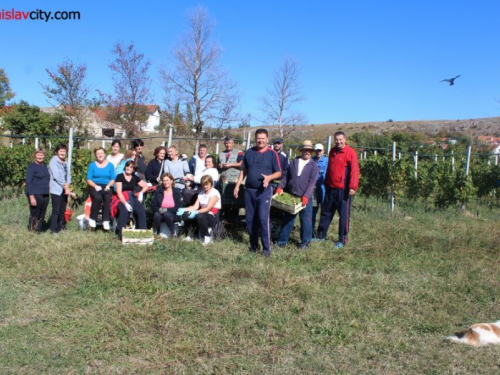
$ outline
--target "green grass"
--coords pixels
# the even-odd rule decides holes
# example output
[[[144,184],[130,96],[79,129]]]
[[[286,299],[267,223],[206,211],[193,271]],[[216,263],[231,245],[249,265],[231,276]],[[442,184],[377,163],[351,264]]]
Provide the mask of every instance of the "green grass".
[[[388,214],[387,205],[358,199],[353,206],[351,241],[345,249],[333,249],[333,241],[314,245],[306,252],[298,252],[294,244],[276,250],[270,259],[248,254],[248,236],[243,229],[228,228],[231,237],[210,246],[173,240],[158,241],[152,246],[123,246],[113,235],[78,231],[76,222],[69,223],[69,230],[57,237],[29,233],[25,230],[28,214],[24,198],[0,202],[0,373],[240,373],[316,374],[321,373],[366,374],[491,374],[500,372],[500,354],[498,346],[478,349],[444,342],[442,338],[472,323],[500,320],[499,282],[500,254],[499,212],[480,208],[480,215],[466,215],[454,210],[426,214],[410,207]],[[330,235],[332,240],[337,228],[334,221]]]

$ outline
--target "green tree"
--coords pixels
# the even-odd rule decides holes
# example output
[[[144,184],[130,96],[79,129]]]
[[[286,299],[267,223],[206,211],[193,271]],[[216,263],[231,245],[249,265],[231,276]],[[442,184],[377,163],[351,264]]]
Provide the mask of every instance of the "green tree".
[[[30,105],[25,101],[21,101],[20,103],[14,104],[12,110],[6,113],[3,117],[4,125],[6,129],[11,131],[15,135],[37,136],[48,135],[58,135],[67,134],[66,117],[59,113],[52,114],[41,112],[39,107]]]
[[[11,89],[9,80],[4,70],[5,69],[0,68],[0,108],[4,107],[7,101],[11,100],[15,95],[15,94]]]

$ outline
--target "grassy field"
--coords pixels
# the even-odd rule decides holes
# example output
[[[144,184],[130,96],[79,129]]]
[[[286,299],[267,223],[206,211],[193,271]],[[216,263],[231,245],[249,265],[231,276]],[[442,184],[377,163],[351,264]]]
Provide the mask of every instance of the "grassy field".
[[[228,228],[231,237],[205,248],[199,242],[189,243],[178,240],[157,241],[153,246],[122,246],[114,236],[101,232],[94,233],[79,231],[75,221],[58,237],[28,233],[25,229],[28,215],[25,198],[0,201],[0,374],[77,373],[162,373],[331,374],[492,374],[500,372],[500,347],[490,347],[479,349],[446,342],[442,338],[473,323],[500,320],[500,230],[498,210],[481,209],[479,217],[452,210],[427,214],[409,208],[390,216],[386,205],[360,200],[354,201],[351,241],[345,249],[335,250],[331,241],[312,245],[308,251],[299,252],[294,245],[276,250],[271,258],[249,255],[248,234],[241,228]]]

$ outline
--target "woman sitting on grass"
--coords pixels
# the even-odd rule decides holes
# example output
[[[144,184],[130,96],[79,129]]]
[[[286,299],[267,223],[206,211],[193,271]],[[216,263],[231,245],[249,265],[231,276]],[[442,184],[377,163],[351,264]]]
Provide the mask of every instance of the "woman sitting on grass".
[[[160,232],[160,227],[162,222],[165,222],[170,232],[171,236],[175,236],[174,223],[178,222],[182,219],[175,214],[179,209],[183,207],[182,191],[174,186],[174,177],[169,173],[167,173],[162,176],[161,185],[156,191],[151,201],[151,210],[153,213],[153,224],[155,233],[159,234],[163,238],[167,238],[166,234]]]
[[[218,223],[218,213],[221,208],[221,197],[219,191],[213,187],[214,184],[211,176],[206,175],[201,178],[201,185],[202,189],[198,195],[196,202],[191,206],[186,208],[182,208],[177,211],[177,215],[181,215],[183,220],[187,223],[188,234],[185,240],[188,241],[193,241],[190,236],[191,228],[193,224],[192,220],[196,219],[204,245],[211,243],[209,228],[213,228]]]
[[[147,229],[146,216],[146,211],[142,204],[145,191],[148,189],[148,185],[135,174],[135,161],[126,161],[124,172],[120,174],[116,177],[116,193],[120,202],[118,205],[118,214],[116,232],[120,237],[122,233],[122,228],[126,226],[130,213],[136,218],[136,229]],[[136,187],[140,187],[141,189],[137,196],[134,193]]]

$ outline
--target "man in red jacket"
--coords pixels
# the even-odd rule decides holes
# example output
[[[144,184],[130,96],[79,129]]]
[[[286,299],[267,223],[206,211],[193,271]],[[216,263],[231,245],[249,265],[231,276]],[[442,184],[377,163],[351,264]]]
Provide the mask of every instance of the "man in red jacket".
[[[330,150],[329,155],[328,166],[324,183],[325,187],[325,196],[321,211],[321,215],[317,232],[317,240],[322,240],[326,239],[328,229],[336,211],[338,211],[340,217],[339,224],[339,236],[338,240],[335,244],[335,248],[342,248],[348,241],[349,222],[351,203],[358,187],[359,177],[359,166],[356,151],[346,144],[346,135],[342,132],[338,132],[334,134],[335,147]]]

